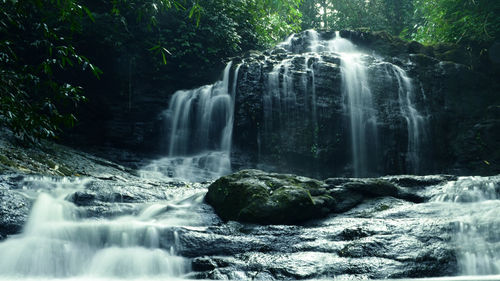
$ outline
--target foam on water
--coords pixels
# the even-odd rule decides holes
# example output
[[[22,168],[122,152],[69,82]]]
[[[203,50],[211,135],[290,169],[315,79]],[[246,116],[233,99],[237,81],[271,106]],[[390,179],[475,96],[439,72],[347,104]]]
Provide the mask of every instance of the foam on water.
[[[43,279],[64,278],[102,279],[131,278],[179,278],[190,271],[190,264],[187,259],[176,255],[177,244],[177,226],[204,225],[199,215],[191,209],[202,202],[203,194],[194,194],[188,198],[176,199],[171,201],[145,205],[142,211],[136,215],[123,216],[113,219],[94,219],[84,218],[85,211],[65,199],[69,194],[84,188],[86,181],[59,181],[49,178],[31,179],[27,186],[38,194],[27,223],[22,233],[0,243],[0,278],[12,279],[25,278]],[[36,188],[38,184],[42,189]]]
[[[454,237],[457,248],[457,253],[459,265],[462,275],[496,275],[500,273],[500,176],[493,177],[462,177],[455,181],[451,181],[442,186],[434,191],[434,201],[444,203],[443,208],[447,208],[455,220],[456,232]]]

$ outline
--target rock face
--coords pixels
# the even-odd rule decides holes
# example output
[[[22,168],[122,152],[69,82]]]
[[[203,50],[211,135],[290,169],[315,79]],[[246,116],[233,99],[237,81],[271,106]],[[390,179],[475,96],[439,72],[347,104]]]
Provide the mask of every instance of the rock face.
[[[0,175],[0,240],[3,240],[6,236],[19,233],[26,222],[32,202],[25,196],[21,193],[15,190],[11,190],[13,186],[18,186],[18,184],[24,177],[16,176]]]
[[[499,140],[499,86],[493,69],[498,69],[498,63],[491,62],[486,54],[475,58],[463,47],[448,45],[424,46],[416,42],[405,42],[384,33],[378,33],[342,30],[338,35],[354,43],[365,55],[363,59],[375,111],[377,135],[360,141],[369,148],[363,150],[370,170],[360,176],[378,176],[386,174],[417,174],[440,173],[465,174],[497,174],[500,170]],[[235,103],[232,154],[232,169],[255,168],[280,172],[289,172],[320,178],[335,176],[357,176],[354,171],[352,142],[353,136],[343,87],[342,64],[339,54],[312,49],[310,30],[296,35],[288,42],[264,52],[251,52],[234,60],[231,75],[239,65]],[[91,102],[81,110],[82,121],[71,139],[76,144],[110,145],[157,155],[168,151],[165,147],[170,136],[166,128],[164,110],[169,107],[168,100],[176,90],[198,86],[219,72],[207,73],[207,78],[195,85],[190,80],[174,81],[166,80],[161,71],[151,67],[152,62],[143,58],[131,56],[129,50],[122,50],[123,54],[117,59],[108,59],[105,71],[115,83],[107,85],[90,85]],[[413,99],[410,108],[419,111],[421,122],[416,125],[408,123],[408,116],[401,114],[401,103],[396,101],[408,90],[398,91],[402,81],[393,76],[394,66],[403,70],[411,81]],[[419,129],[418,142],[419,152],[408,148],[415,145],[410,127]],[[318,32],[318,40],[330,40],[336,36],[333,31]],[[286,87],[288,94],[277,98],[277,89],[283,93]]]
[[[361,176],[375,176],[383,174],[469,173],[494,174],[500,171],[498,151],[498,103],[498,84],[490,74],[473,70],[469,67],[448,60],[453,59],[461,63],[467,63],[466,57],[446,56],[452,51],[450,46],[425,47],[415,42],[408,43],[384,34],[346,31],[341,31],[338,36],[349,39],[365,54],[361,61],[366,68],[366,82],[363,87],[368,87],[372,98],[372,108],[363,108],[365,112],[374,111],[376,134],[370,137],[368,130],[360,144],[367,147],[364,152],[366,165],[372,168]],[[261,53],[252,53],[242,59],[238,78],[233,139],[233,163],[236,168],[254,167],[281,172],[292,172],[320,178],[336,175],[355,176],[352,145],[354,138],[346,93],[343,69],[347,66],[339,54],[317,46],[318,42],[325,45],[336,36],[331,32],[320,32],[313,36],[311,30],[295,35],[274,49]],[[404,111],[405,106],[412,112],[419,113],[412,116]],[[368,117],[363,126],[370,126]],[[406,105],[403,97],[412,103]]]
[[[205,200],[214,207],[215,211],[222,219],[263,224],[290,224],[301,223],[308,220],[321,218],[331,213],[342,213],[371,198],[391,196],[412,202],[423,202],[424,198],[385,179],[360,179],[334,178],[324,181],[320,181],[304,177],[287,174],[268,173],[257,170],[244,170],[233,174],[222,177],[210,185]]]

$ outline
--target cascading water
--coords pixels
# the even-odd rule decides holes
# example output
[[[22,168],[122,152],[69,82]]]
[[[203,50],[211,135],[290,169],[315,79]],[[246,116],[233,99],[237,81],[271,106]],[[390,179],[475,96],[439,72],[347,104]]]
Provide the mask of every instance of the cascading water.
[[[27,223],[22,233],[0,243],[0,279],[13,280],[31,278],[35,280],[62,278],[88,280],[112,280],[124,278],[132,280],[150,280],[154,278],[179,278],[190,271],[191,266],[188,260],[175,254],[177,245],[177,226],[196,225],[200,223],[191,207],[201,203],[203,196],[194,195],[190,201],[185,199],[179,203],[175,200],[142,205],[137,215],[122,216],[111,219],[86,218],[85,209],[67,201],[68,195],[85,188],[87,180],[70,180],[66,178],[58,180],[47,178],[34,178],[24,182],[24,194],[37,196]]]
[[[421,148],[424,138],[424,118],[416,108],[412,81],[403,69],[393,64],[378,59],[363,52],[349,40],[342,38],[338,31],[332,39],[323,39],[315,30],[308,30],[305,37],[300,38],[292,36],[278,46],[288,52],[277,61],[265,59],[273,64],[272,70],[267,73],[267,81],[263,97],[264,133],[272,136],[266,139],[273,141],[272,132],[278,131],[280,135],[279,144],[294,146],[301,144],[299,139],[296,144],[290,139],[295,133],[296,138],[302,138],[294,130],[300,122],[310,127],[312,138],[311,151],[315,158],[318,154],[318,140],[325,136],[319,135],[320,127],[317,114],[323,114],[323,121],[332,117],[325,117],[324,100],[332,97],[316,97],[316,76],[320,75],[324,84],[327,79],[318,66],[339,67],[341,76],[340,92],[343,100],[343,110],[349,132],[348,142],[351,161],[351,175],[362,177],[377,175],[383,170],[383,155],[381,142],[389,143],[395,141],[396,136],[381,136],[379,130],[382,121],[384,126],[389,127],[389,123],[400,117],[405,120],[406,136],[406,151],[401,151],[399,147],[395,154],[403,152],[405,159],[402,170],[415,173],[419,172]],[[391,92],[382,92],[380,88],[373,90],[373,79],[387,80],[386,86]],[[392,119],[378,120],[381,114],[385,116],[392,113]],[[396,102],[398,107],[388,109],[383,107],[390,107]],[[330,96],[337,94],[332,88]],[[339,66],[327,66],[333,63]],[[287,120],[283,120],[282,116],[286,116]],[[272,144],[268,147],[280,146]],[[323,134],[329,133],[323,129]],[[394,147],[399,144],[390,144]],[[328,86],[336,87],[338,84]]]
[[[457,180],[449,182],[436,191],[438,194],[434,197],[434,201],[443,203],[443,211],[449,212],[449,216],[453,218],[456,231],[454,239],[457,249],[457,256],[460,270],[462,275],[500,275],[500,197],[498,185],[500,182],[500,176],[490,178],[474,177],[464,177]]]
[[[425,131],[425,117],[416,109],[414,100],[415,98],[414,87],[411,80],[403,69],[393,64],[387,63],[383,63],[386,68],[386,77],[390,80],[396,80],[397,82],[399,108],[401,115],[406,120],[407,132],[408,136],[407,138],[408,146],[407,144],[406,162],[407,170],[413,173],[420,173],[421,151],[421,144],[425,142],[426,138]]]
[[[328,42],[328,51],[339,53],[341,61],[341,67],[343,88],[343,92],[346,102],[346,110],[349,114],[351,131],[351,144],[354,176],[359,177],[367,176],[376,164],[375,153],[377,150],[377,111],[373,105],[373,99],[369,83],[367,77],[366,68],[363,62],[363,54],[349,41],[343,38],[336,32],[335,38]]]
[[[169,103],[169,107],[165,112],[169,134],[168,157],[157,160],[142,169],[143,176],[169,177],[180,180],[191,181],[200,181],[216,178],[231,171],[230,155],[232,134],[234,118],[234,100],[239,66],[234,70],[233,84],[230,86],[230,74],[232,61],[224,68],[222,80],[210,85],[191,90],[183,90],[175,92]]]

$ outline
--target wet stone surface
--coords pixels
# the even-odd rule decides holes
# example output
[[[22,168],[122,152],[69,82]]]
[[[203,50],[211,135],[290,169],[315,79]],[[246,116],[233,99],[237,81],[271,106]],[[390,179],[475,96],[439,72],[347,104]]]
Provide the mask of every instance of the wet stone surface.
[[[461,179],[459,184],[451,180],[456,178],[445,176],[415,177],[411,176],[387,177],[378,179],[393,184],[387,189],[374,188],[368,192],[363,184],[371,180],[331,179],[324,182],[333,189],[342,187],[346,190],[363,190],[364,197],[347,210],[339,213],[332,212],[323,217],[309,220],[293,225],[274,224],[266,225],[221,220],[210,206],[202,200],[207,187],[202,185],[170,186],[164,182],[145,181],[132,177],[108,179],[92,178],[66,180],[60,186],[42,185],[32,178],[16,175],[5,175],[0,177],[0,193],[2,197],[0,238],[19,233],[27,219],[31,205],[37,194],[77,182],[80,187],[65,197],[66,201],[74,203],[82,220],[93,220],[97,222],[124,216],[142,216],[147,206],[158,205],[147,221],[156,227],[158,234],[160,248],[186,258],[191,263],[191,270],[185,277],[197,279],[228,279],[287,280],[342,277],[375,279],[453,276],[461,273],[456,233],[460,227],[459,218],[472,213],[487,213],[496,208],[488,205],[474,206],[465,205],[457,210],[455,204],[436,200],[442,193],[463,195],[457,186],[468,184],[467,179]],[[486,194],[496,194],[499,188],[498,176],[487,180],[480,178],[470,178],[476,188]],[[415,202],[399,196],[404,191],[421,197],[423,202]],[[498,221],[485,220],[481,225],[485,228],[498,229]],[[491,233],[485,238],[493,245],[500,244],[500,237]]]

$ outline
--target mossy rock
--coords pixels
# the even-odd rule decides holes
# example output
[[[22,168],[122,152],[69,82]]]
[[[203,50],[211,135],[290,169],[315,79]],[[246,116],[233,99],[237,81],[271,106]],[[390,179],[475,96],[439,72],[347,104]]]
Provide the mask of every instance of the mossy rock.
[[[222,177],[209,186],[205,200],[223,220],[231,220],[263,224],[298,224],[309,220],[321,218],[329,214],[346,212],[366,200],[378,197],[392,197],[415,203],[421,203],[426,199],[406,188],[402,188],[390,178],[335,178],[321,181],[305,177],[288,174],[267,173],[259,170],[243,170],[236,173]],[[378,212],[389,208],[389,206],[382,206]]]
[[[213,206],[216,212],[222,219],[265,224],[294,224],[317,218],[323,217],[331,211],[334,201],[327,193],[323,183],[313,179],[291,175],[267,173],[256,170],[244,170],[237,173],[220,178],[211,185],[206,196],[206,201]]]
[[[4,155],[1,155],[0,153],[0,164],[4,165],[8,167],[15,167],[16,165],[16,163]]]
[[[344,187],[352,191],[363,194],[368,197],[369,196],[377,197],[380,196],[390,196],[397,197],[399,190],[397,186],[390,182],[386,180],[380,179],[367,179],[363,180],[355,181],[345,184]]]

